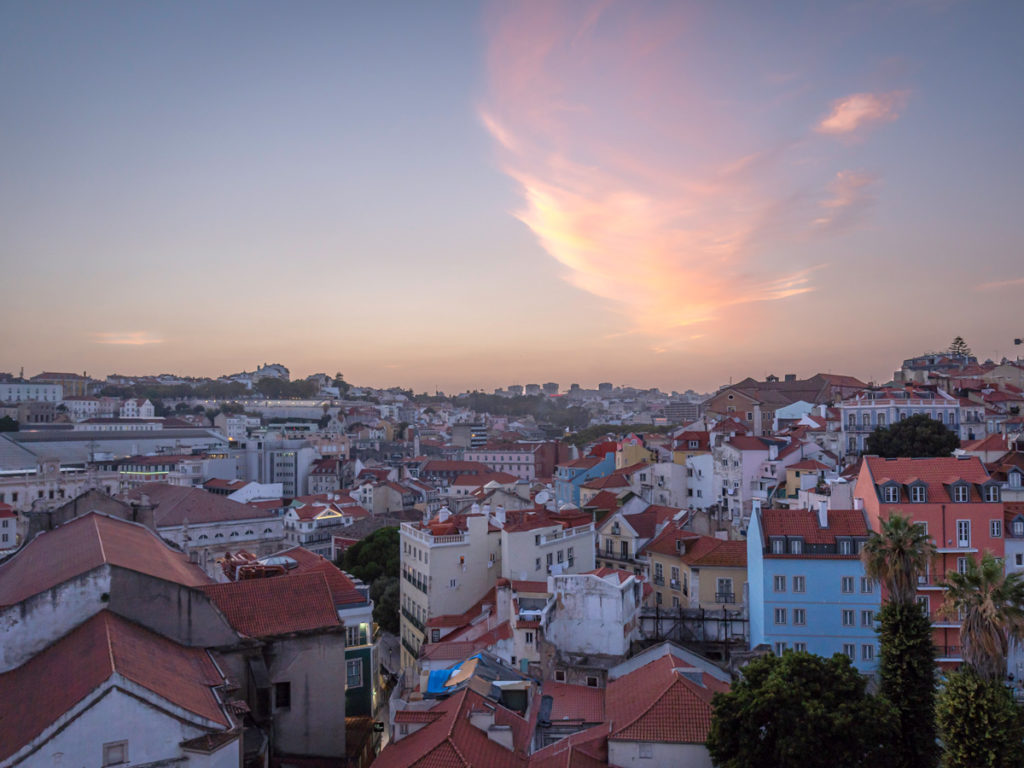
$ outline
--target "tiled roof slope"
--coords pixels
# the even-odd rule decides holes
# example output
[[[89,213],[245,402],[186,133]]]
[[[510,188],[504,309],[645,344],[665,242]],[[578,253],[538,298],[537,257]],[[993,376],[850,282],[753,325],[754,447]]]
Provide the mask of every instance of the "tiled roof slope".
[[[530,768],[606,768],[608,764],[607,740],[608,730],[607,726],[603,724],[573,734],[531,754],[529,764]]]
[[[321,572],[274,578],[255,579],[204,586],[203,590],[215,603],[235,630],[251,637],[262,637],[337,626],[341,623],[337,615],[334,602],[326,576]]]
[[[985,483],[991,479],[981,460],[975,456],[965,457],[903,458],[889,459],[867,455],[863,460],[867,466],[873,481],[876,485],[891,481],[902,484],[907,484],[917,481],[922,481],[928,486],[927,496],[929,503],[953,502],[946,484],[959,480],[977,484]],[[980,498],[975,489],[971,489],[970,500],[979,502]]]
[[[308,573],[323,573],[329,586],[334,603],[338,607],[366,602],[367,598],[359,591],[351,578],[329,560],[302,547],[294,547],[276,554],[292,558],[297,563],[297,567],[292,570],[288,571],[289,576]]]
[[[198,586],[213,582],[182,553],[171,548],[153,532],[142,525],[109,517],[100,513],[92,512],[35,537],[18,553],[0,566],[0,606],[14,604],[106,563],[187,586]]]
[[[715,692],[727,692],[727,685],[705,673],[701,673],[702,686],[674,669],[689,667],[687,663],[671,655],[666,655],[610,683],[606,694],[606,711],[611,727],[610,739],[616,740],[702,744],[706,741],[711,721],[711,700]]]
[[[834,544],[837,536],[844,537],[865,537],[869,535],[869,529],[863,510],[827,510],[828,527],[824,528],[820,526],[817,512],[810,510],[767,509],[762,511],[762,523],[765,537],[772,536],[800,536],[807,544]]]
[[[211,688],[224,682],[204,649],[187,648],[106,611],[101,611],[21,666],[0,676],[0,760],[7,758],[28,743],[102,684],[115,672],[182,708],[225,727],[231,727]]]
[[[200,489],[181,486],[174,486],[164,483],[147,483],[126,494],[127,499],[140,500],[144,494],[154,507],[154,519],[158,528],[180,526],[186,521],[190,524],[237,520],[247,520],[273,517],[272,513]]]
[[[529,740],[529,722],[467,688],[435,705],[430,711],[442,713],[440,717],[420,730],[386,747],[372,764],[375,768],[527,768],[526,747]],[[469,716],[472,711],[485,708],[486,703],[495,708],[495,723],[512,727],[515,750],[511,751],[489,738],[486,733],[470,723]]]
[[[552,697],[552,707],[550,719],[552,722],[565,720],[580,721],[587,723],[599,723],[604,721],[604,689],[593,687],[559,682],[548,680],[543,683],[541,694]]]

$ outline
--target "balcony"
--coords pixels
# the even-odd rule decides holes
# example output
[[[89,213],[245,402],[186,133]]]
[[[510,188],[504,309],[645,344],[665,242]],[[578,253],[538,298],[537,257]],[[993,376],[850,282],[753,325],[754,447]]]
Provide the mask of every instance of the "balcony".
[[[680,580],[676,579],[670,579],[670,588],[677,591],[681,590],[681,585]]]
[[[402,577],[403,575],[404,580],[425,594],[427,594],[427,583],[420,580],[415,579],[408,574],[403,572]]]
[[[468,538],[466,534],[456,534],[435,536],[427,532],[421,530],[408,523],[403,523],[401,527],[402,533],[429,546],[460,545],[468,542]]]
[[[402,616],[420,631],[425,632],[425,625],[411,613],[407,609],[403,607],[401,611]]]
[[[627,553],[615,552],[610,552],[606,550],[606,551],[599,553],[598,557],[608,560],[612,560],[627,563],[633,563],[634,559]]]
[[[588,524],[567,529],[556,531],[550,534],[541,536],[541,543],[546,544],[594,532],[594,526],[592,522]]]
[[[734,592],[715,592],[715,602],[719,604],[727,604],[736,602]]]
[[[935,648],[936,657],[938,661],[962,661],[962,650],[961,646],[955,645],[936,645]]]
[[[665,582],[664,577],[660,575],[656,575],[653,579],[653,583],[658,586],[664,586]]]
[[[403,637],[401,640],[401,644],[405,649],[414,659],[419,657],[419,651],[416,649]]]

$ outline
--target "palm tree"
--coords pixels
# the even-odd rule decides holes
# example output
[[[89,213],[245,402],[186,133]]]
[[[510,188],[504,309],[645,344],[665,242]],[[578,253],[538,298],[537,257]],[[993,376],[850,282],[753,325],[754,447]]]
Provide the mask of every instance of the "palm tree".
[[[1003,560],[985,552],[979,564],[974,558],[967,558],[965,572],[950,571],[946,578],[946,611],[963,615],[960,633],[965,660],[985,679],[992,681],[1000,680],[1006,673],[1006,663],[1011,644],[1024,638],[1024,574],[1018,573],[1005,574]]]
[[[895,513],[882,522],[880,532],[871,534],[861,553],[866,573],[869,577],[878,581],[886,588],[890,602],[905,606],[914,604],[916,596],[919,575],[927,572],[929,562],[935,551],[934,545],[922,525],[911,522],[910,518]]]

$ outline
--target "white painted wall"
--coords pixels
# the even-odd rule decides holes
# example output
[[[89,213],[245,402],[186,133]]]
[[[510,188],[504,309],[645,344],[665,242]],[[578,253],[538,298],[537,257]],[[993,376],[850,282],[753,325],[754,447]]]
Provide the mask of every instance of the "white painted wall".
[[[663,766],[672,766],[676,768],[714,768],[709,753],[704,745],[682,744],[648,743],[652,746],[652,758],[640,758],[640,742],[628,741],[615,741],[609,738],[608,745],[608,764],[626,768],[659,768]]]

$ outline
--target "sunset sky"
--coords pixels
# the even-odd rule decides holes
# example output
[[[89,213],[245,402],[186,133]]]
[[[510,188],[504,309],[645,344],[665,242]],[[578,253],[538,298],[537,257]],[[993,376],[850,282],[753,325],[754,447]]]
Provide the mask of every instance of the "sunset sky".
[[[905,357],[946,346],[959,333],[982,359],[1017,355],[1012,338],[1024,335],[1024,3],[908,0],[818,3],[555,2],[46,2],[0,3],[0,249],[5,289],[0,310],[0,371],[218,375],[281,361],[296,375],[341,371],[353,383],[449,391],[548,381],[708,390],[746,376],[827,371],[886,381]]]

